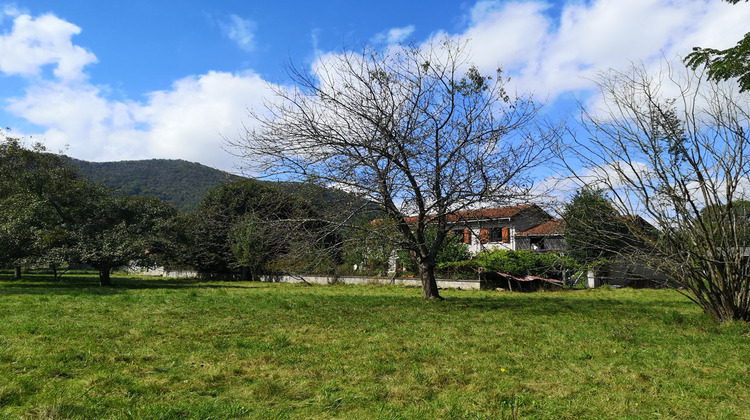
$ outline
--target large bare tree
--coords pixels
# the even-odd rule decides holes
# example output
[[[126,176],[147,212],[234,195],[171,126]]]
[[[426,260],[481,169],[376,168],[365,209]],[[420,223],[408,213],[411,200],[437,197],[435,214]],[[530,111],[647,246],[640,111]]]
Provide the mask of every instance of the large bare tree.
[[[383,213],[394,220],[401,237],[401,247],[408,250],[419,268],[424,299],[440,298],[434,275],[435,258],[453,223],[449,214],[487,202],[510,200],[524,193],[531,185],[530,170],[546,157],[552,136],[535,125],[539,107],[531,98],[511,95],[505,88],[508,80],[499,71],[491,76],[482,75],[469,61],[466,41],[444,40],[424,46],[393,46],[382,50],[367,46],[356,52],[346,51],[321,57],[309,72],[292,66],[289,71],[293,87],[276,87],[276,96],[263,112],[251,112],[254,128],[232,144],[255,171],[281,179],[302,180],[314,178],[326,184],[361,194],[364,199],[378,205]],[[437,228],[437,236],[427,237],[428,228]]]
[[[738,92],[728,83],[718,84],[705,80],[704,75],[687,71],[678,75],[667,66],[659,72],[650,72],[642,66],[634,66],[627,71],[608,71],[598,80],[603,100],[598,108],[584,111],[585,134],[577,137],[568,162],[583,162],[587,170],[577,170],[579,181],[592,187],[605,189],[633,241],[623,241],[621,255],[635,258],[638,264],[656,269],[681,286],[684,293],[717,321],[738,319],[750,321],[750,217],[747,200],[750,186],[750,140],[747,135],[750,124],[750,96]]]

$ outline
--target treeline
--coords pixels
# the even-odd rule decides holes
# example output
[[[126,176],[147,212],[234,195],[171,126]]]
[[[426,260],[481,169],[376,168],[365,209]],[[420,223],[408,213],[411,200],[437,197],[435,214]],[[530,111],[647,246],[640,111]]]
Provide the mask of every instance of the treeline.
[[[194,269],[205,275],[229,279],[250,279],[269,272],[310,272],[331,274],[347,263],[346,244],[357,236],[343,227],[346,221],[331,216],[344,208],[359,213],[363,224],[374,216],[367,203],[350,194],[335,192],[313,184],[272,183],[236,177],[208,190],[192,212],[184,212],[154,196],[122,194],[123,190],[92,182],[66,157],[46,152],[41,144],[26,148],[20,140],[3,135],[0,150],[0,248],[0,267],[16,267],[17,274],[22,266],[51,268],[56,277],[60,268],[84,265],[98,270],[101,285],[109,285],[112,269],[128,265]]]

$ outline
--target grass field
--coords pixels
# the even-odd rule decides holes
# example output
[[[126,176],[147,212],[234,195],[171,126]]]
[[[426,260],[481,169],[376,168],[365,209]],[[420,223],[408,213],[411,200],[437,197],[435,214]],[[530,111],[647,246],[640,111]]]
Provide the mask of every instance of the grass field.
[[[750,418],[750,327],[742,323],[715,325],[685,298],[670,290],[606,289],[526,294],[443,290],[445,301],[421,301],[419,290],[385,286],[312,286],[262,283],[217,283],[115,276],[113,288],[98,287],[96,277],[66,277],[60,284],[32,276],[16,282],[0,276],[0,418],[110,419],[345,418],[420,419],[511,418],[579,419],[584,418]]]

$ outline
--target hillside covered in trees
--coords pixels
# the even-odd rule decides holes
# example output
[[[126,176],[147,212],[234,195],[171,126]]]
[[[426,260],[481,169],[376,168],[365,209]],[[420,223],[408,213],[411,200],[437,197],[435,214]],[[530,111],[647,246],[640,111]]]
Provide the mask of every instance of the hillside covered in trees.
[[[91,162],[72,159],[70,160],[92,183],[100,183],[109,188],[127,195],[143,195],[156,197],[173,205],[181,211],[192,211],[210,189],[229,181],[241,179],[238,176],[197,163],[180,160],[158,159],[110,162]]]
[[[233,181],[240,181],[242,177],[197,163],[171,159],[158,159],[110,162],[91,162],[70,158],[69,160],[92,183],[99,184],[123,194],[131,196],[143,195],[156,197],[165,202],[174,205],[179,211],[193,211],[210,190],[220,185]],[[334,208],[338,209],[342,206],[364,207],[364,203],[352,195],[338,189],[324,188],[317,185],[291,182],[259,181],[280,189],[287,193],[302,196],[314,206],[325,212]]]

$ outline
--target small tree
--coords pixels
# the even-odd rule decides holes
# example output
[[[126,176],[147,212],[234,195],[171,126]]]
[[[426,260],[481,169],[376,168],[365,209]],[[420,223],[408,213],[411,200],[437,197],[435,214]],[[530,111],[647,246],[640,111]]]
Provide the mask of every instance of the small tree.
[[[627,227],[619,214],[603,191],[586,188],[579,189],[570,202],[565,205],[562,214],[565,225],[564,235],[567,254],[582,265],[588,265],[599,260],[605,260],[621,253],[630,237]]]
[[[747,97],[690,74],[681,79],[673,73],[651,75],[643,67],[635,67],[625,72],[613,72],[603,75],[599,83],[605,106],[595,112],[583,112],[588,136],[577,136],[569,161],[584,161],[589,170],[576,170],[580,182],[606,191],[629,232],[638,241],[626,242],[620,253],[634,257],[636,263],[656,268],[672,281],[683,286],[686,294],[708,314],[718,321],[737,319],[750,321],[750,268],[748,264],[747,219],[743,213],[735,211],[738,202],[747,198],[750,173],[750,139],[748,133],[750,110]]]
[[[420,273],[423,299],[440,298],[434,274],[437,255],[451,228],[450,213],[488,202],[514,199],[523,194],[531,185],[530,169],[544,160],[549,149],[550,133],[534,129],[539,106],[530,97],[512,97],[505,89],[507,80],[499,70],[493,76],[486,76],[468,62],[465,42],[446,40],[422,46],[392,46],[384,50],[365,47],[358,53],[349,52],[321,57],[315,64],[313,74],[291,67],[290,74],[294,88],[277,87],[275,100],[269,103],[265,114],[252,113],[257,129],[248,131],[242,139],[230,142],[251,167],[267,175],[303,181],[312,177],[336,187],[356,192],[395,222],[400,236],[399,247],[408,250]],[[405,221],[407,214],[417,217],[413,225]],[[434,238],[428,238],[428,229],[437,229]]]
[[[305,200],[295,195],[286,193],[275,187],[256,180],[249,179],[225,184],[210,191],[199,205],[195,213],[190,216],[189,250],[186,262],[204,273],[231,275],[238,269],[243,273],[257,277],[268,263],[282,255],[288,255],[292,249],[299,252],[298,240],[311,231],[315,222],[315,212]],[[299,258],[301,252],[295,254]]]
[[[165,230],[172,218],[176,217],[176,209],[154,197],[139,196],[129,197],[113,197],[111,191],[103,187],[90,186],[81,204],[76,210],[76,222],[70,228],[70,234],[74,240],[69,251],[71,261],[88,265],[98,270],[100,285],[105,286],[111,285],[111,273],[112,269],[134,263],[144,266],[153,265],[153,258],[167,246]]]

